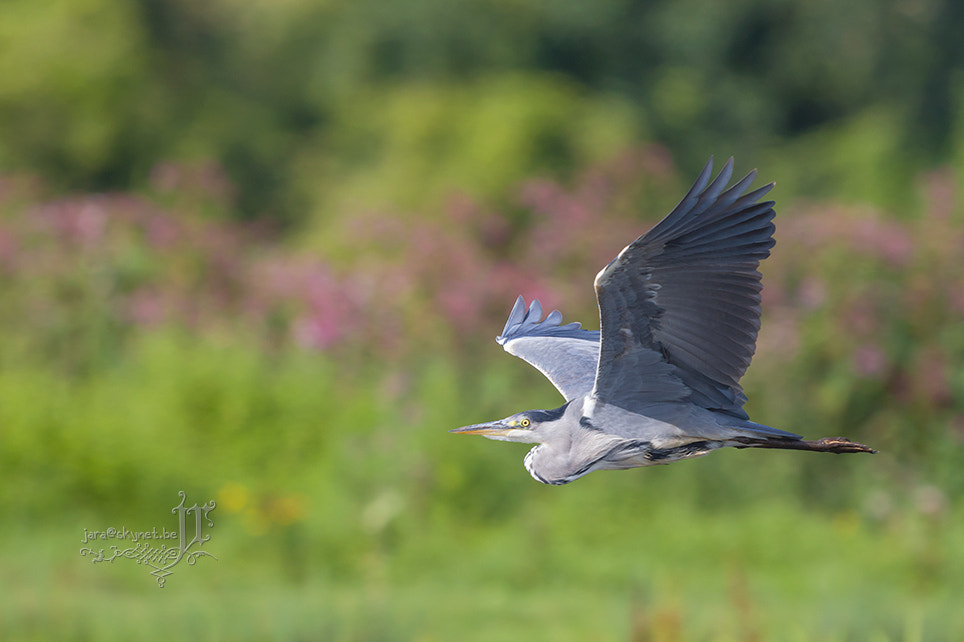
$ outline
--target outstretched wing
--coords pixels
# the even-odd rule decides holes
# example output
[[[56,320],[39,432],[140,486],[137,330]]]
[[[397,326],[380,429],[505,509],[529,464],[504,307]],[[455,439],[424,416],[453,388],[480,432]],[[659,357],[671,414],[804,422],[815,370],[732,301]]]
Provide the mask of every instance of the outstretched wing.
[[[595,277],[595,286],[601,318],[601,353],[593,393],[602,400],[634,411],[650,403],[687,399],[706,408],[723,411],[741,419],[748,418],[742,408],[746,399],[738,382],[751,362],[760,325],[760,261],[768,256],[773,243],[773,201],[758,202],[774,184],[743,194],[755,177],[755,170],[727,190],[732,173],[732,157],[711,184],[712,158],[691,189],[669,215],[625,249]]]
[[[520,296],[516,301],[501,335],[496,340],[507,352],[521,358],[539,370],[559,391],[567,401],[591,393],[595,379],[599,348],[599,332],[582,329],[579,323],[562,324],[562,314],[554,309],[544,320],[541,304],[535,299],[526,310],[525,300]]]

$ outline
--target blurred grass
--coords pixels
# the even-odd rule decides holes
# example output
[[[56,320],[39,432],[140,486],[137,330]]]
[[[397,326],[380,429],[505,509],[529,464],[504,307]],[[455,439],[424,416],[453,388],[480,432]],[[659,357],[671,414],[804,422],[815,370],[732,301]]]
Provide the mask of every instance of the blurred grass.
[[[446,361],[430,361],[387,389],[381,378],[340,368],[324,357],[295,352],[269,356],[241,345],[156,332],[139,340],[120,363],[95,378],[70,380],[28,364],[5,370],[0,378],[0,418],[6,442],[0,461],[5,478],[22,482],[3,486],[0,634],[5,639],[159,639],[189,635],[202,639],[479,640],[522,637],[547,640],[954,639],[964,632],[958,601],[964,587],[964,515],[959,502],[926,486],[908,487],[907,475],[886,452],[873,458],[815,457],[807,454],[734,451],[668,467],[595,475],[562,489],[532,483],[520,465],[524,448],[448,435],[450,427],[555,395],[515,362],[497,362],[476,373],[455,369]],[[84,528],[172,526],[177,489],[194,501],[218,500],[207,550],[219,558],[176,567],[162,590],[143,567],[129,560],[97,565],[78,555]],[[808,491],[808,476],[828,476],[831,481]]]
[[[487,639],[524,636],[536,640],[620,639],[871,639],[894,640],[956,639],[964,623],[958,609],[961,557],[941,559],[947,574],[912,591],[905,589],[919,579],[916,556],[899,536],[876,533],[856,522],[803,514],[773,504],[732,509],[723,516],[657,508],[647,521],[627,519],[603,533],[587,525],[567,534],[570,544],[560,547],[514,526],[488,528],[453,542],[459,530],[436,529],[430,538],[435,549],[427,565],[420,555],[414,574],[403,549],[397,561],[372,560],[365,576],[341,581],[324,573],[324,563],[310,565],[314,573],[302,584],[283,579],[264,556],[241,563],[229,520],[218,521],[210,545],[220,562],[176,569],[164,590],[157,589],[145,571],[134,565],[98,568],[68,553],[65,537],[37,542],[32,550],[48,553],[3,564],[4,585],[19,587],[4,600],[3,615],[5,639],[99,639],[160,638],[187,634],[204,639]],[[22,545],[23,539],[5,537],[3,544]],[[699,538],[678,536],[702,530]],[[953,527],[958,538],[961,524],[959,517]],[[562,515],[571,505],[554,507]],[[273,542],[263,541],[265,553]]]

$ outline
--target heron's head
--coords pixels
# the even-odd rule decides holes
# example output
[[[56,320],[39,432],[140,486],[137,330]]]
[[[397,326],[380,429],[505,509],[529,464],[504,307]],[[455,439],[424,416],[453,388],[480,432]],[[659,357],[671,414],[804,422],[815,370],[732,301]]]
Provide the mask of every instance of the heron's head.
[[[533,410],[522,412],[500,420],[449,430],[453,433],[482,435],[489,439],[525,443],[541,443],[545,440],[549,426],[557,423],[562,419],[566,406],[553,410]]]

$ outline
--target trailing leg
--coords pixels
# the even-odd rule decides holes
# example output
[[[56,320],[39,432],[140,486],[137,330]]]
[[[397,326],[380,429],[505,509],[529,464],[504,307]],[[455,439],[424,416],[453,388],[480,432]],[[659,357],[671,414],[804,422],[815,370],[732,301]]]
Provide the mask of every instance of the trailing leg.
[[[838,454],[847,453],[876,453],[877,451],[867,446],[842,437],[828,437],[813,441],[790,439],[777,439],[753,440],[740,438],[735,440],[745,444],[736,448],[759,448],[784,449],[834,453]]]

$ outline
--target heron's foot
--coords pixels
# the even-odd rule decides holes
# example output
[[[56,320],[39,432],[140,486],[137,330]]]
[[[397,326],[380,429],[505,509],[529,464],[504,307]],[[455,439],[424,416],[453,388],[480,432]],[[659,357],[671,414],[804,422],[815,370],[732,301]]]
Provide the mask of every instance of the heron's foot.
[[[874,454],[878,451],[865,445],[851,441],[843,437],[828,437],[813,441],[806,441],[809,450],[834,453],[858,453],[862,452]]]

